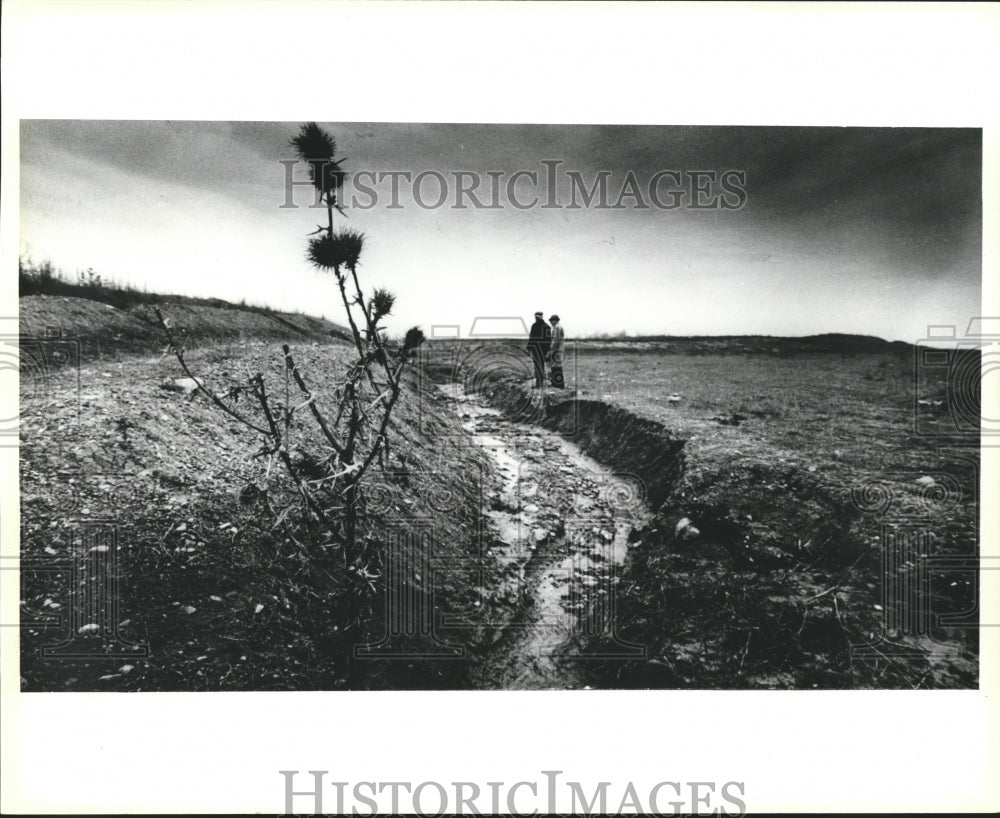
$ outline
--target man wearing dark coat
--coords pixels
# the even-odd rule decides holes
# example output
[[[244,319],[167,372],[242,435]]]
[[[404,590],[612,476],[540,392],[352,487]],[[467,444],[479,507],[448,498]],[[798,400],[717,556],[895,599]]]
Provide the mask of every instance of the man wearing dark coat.
[[[551,345],[551,327],[543,320],[543,314],[540,310],[534,314],[535,320],[530,330],[527,348],[533,362],[534,367],[535,383],[533,388],[542,388],[545,372],[545,361]]]

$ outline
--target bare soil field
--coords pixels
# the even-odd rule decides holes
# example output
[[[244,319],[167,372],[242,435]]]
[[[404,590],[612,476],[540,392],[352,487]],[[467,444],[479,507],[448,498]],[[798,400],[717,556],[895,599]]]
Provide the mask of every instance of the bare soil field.
[[[391,456],[370,487],[367,513],[386,543],[385,570],[370,579],[381,601],[370,610],[361,655],[346,634],[342,554],[306,555],[289,514],[291,485],[254,437],[186,389],[174,358],[133,349],[121,340],[72,360],[21,371],[22,686],[24,690],[241,690],[630,687],[737,688],[957,688],[978,684],[976,593],[978,449],[956,427],[946,402],[916,404],[912,355],[892,345],[815,350],[816,345],[727,341],[707,346],[577,344],[568,362],[566,391],[529,389],[526,357],[518,344],[428,345],[393,418]],[[346,346],[308,341],[290,328],[281,338],[192,344],[188,362],[215,389],[260,371],[280,393],[286,377],[278,345],[287,339],[320,398],[349,358]],[[291,446],[295,457],[309,458],[323,445],[303,427]],[[65,327],[58,304],[40,303],[25,312]],[[948,392],[941,376],[920,382],[930,396]],[[914,411],[929,412],[915,433]]]
[[[639,346],[580,342],[566,362],[568,397],[554,389],[541,398],[497,380],[485,390],[511,414],[560,431],[614,471],[641,481],[656,517],[645,529],[635,532],[617,594],[616,639],[647,646],[644,658],[594,665],[606,685],[703,688],[976,687],[977,682],[978,429],[971,435],[956,419],[943,373],[917,371],[915,350],[883,343],[819,352],[786,339],[779,346],[746,350],[741,340],[705,351],[703,343]]]

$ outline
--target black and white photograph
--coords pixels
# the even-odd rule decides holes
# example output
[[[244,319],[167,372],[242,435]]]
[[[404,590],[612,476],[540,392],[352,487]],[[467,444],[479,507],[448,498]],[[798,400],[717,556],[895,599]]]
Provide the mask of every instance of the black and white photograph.
[[[0,669],[4,813],[649,814],[996,809],[998,538],[993,484],[998,478],[998,107],[990,100],[1000,16],[990,4],[482,2],[127,2],[16,0],[5,5],[0,344]]]
[[[675,688],[684,689],[957,689],[977,687],[978,449],[982,345],[993,332],[980,318],[982,130],[917,128],[702,127],[24,120],[21,126],[20,332],[22,365],[21,538],[24,595],[21,670],[23,690],[98,691]]]

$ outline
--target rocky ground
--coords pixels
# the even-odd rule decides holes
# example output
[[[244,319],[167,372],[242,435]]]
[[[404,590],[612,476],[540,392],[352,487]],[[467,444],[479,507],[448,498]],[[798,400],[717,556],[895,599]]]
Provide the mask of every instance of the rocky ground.
[[[51,369],[22,384],[21,452],[22,678],[25,690],[335,689],[347,685],[346,646],[338,641],[337,586],[320,576],[304,556],[284,510],[290,505],[288,482],[275,458],[259,456],[261,440],[191,391],[173,357],[132,355]],[[508,604],[491,592],[494,566],[470,562],[481,542],[479,521],[485,458],[474,446],[457,447],[441,455],[439,440],[464,435],[448,402],[422,391],[413,377],[393,428],[396,457],[379,479],[378,502],[373,508],[385,530],[408,534],[432,519],[437,552],[451,568],[436,586],[435,604],[444,612]],[[191,350],[189,363],[213,390],[251,371],[262,371],[276,392],[284,389],[283,360],[273,343],[248,342]],[[371,685],[427,687],[461,685],[464,669],[452,663],[396,661],[375,656],[371,661]],[[335,347],[298,347],[299,364],[313,383],[335,382],[346,353]],[[307,425],[302,425],[292,451],[307,451],[317,444]],[[372,640],[385,625],[384,611],[375,611]],[[463,640],[474,644],[482,632],[474,626],[461,632]],[[416,578],[418,594],[431,577]]]
[[[23,383],[21,451],[22,683],[25,690],[338,689],[350,683],[331,589],[319,590],[301,560],[293,533],[278,522],[289,489],[278,464],[257,456],[261,442],[226,415],[212,409],[170,356],[132,356],[48,369]],[[641,486],[627,475],[614,475],[556,432],[511,421],[456,384],[438,385],[413,376],[393,424],[393,456],[388,471],[373,476],[370,506],[385,534],[411,541],[415,532],[430,531],[426,548],[391,577],[397,600],[417,595],[435,619],[429,633],[405,626],[390,634],[393,610],[375,610],[369,687],[567,688],[588,686],[577,635],[611,627],[616,584],[631,530],[648,516]],[[188,364],[213,390],[246,372],[263,371],[281,389],[281,363],[270,343],[248,342],[192,350]],[[295,352],[302,370],[319,381],[334,375],[346,352],[314,345]],[[311,445],[305,427],[300,448]]]
[[[593,664],[603,686],[705,688],[920,688],[975,687],[978,682],[977,567],[978,515],[978,449],[957,443],[947,401],[939,401],[921,434],[913,432],[913,392],[905,393],[908,363],[894,358],[804,356],[793,361],[736,356],[589,355],[579,352],[575,400],[550,391],[540,409],[531,403],[527,391],[500,378],[485,379],[484,393],[510,416],[563,433],[598,461],[642,480],[654,517],[636,533],[621,575],[616,620],[618,639],[646,646],[646,659]]]
[[[972,687],[978,681],[974,567],[977,538],[976,451],[935,448],[935,436],[905,434],[905,373],[897,358],[777,359],[727,355],[582,354],[568,391],[529,389],[523,350],[501,345],[456,365],[454,348],[424,357],[410,375],[391,428],[393,454],[371,484],[371,523],[385,536],[386,568],[369,625],[363,685],[375,688],[685,687],[689,688]],[[352,685],[352,648],[341,631],[342,577],[306,557],[288,516],[289,486],[277,461],[260,455],[260,440],[197,395],[172,357],[118,348],[111,356],[62,337],[39,340],[21,356],[21,449],[22,686],[26,690],[339,690]],[[188,356],[193,369],[214,390],[261,371],[276,396],[288,387],[277,342],[244,341],[195,345]],[[338,344],[303,342],[285,334],[319,396],[338,378],[350,353]],[[301,457],[321,444],[306,425],[296,426],[292,450]],[[930,431],[948,429],[948,405],[928,404]]]
[[[128,357],[138,351],[156,352],[164,349],[163,337],[153,310],[155,303],[140,303],[124,308],[85,298],[69,296],[36,295],[19,298],[19,326],[25,349],[41,354],[53,348],[52,339],[64,338],[61,351],[81,359]],[[272,340],[276,342],[334,344],[343,343],[347,338],[344,328],[326,320],[298,314],[183,303],[162,303],[162,310],[170,317],[179,333],[179,339],[189,346]],[[30,339],[43,339],[43,343],[33,343]]]

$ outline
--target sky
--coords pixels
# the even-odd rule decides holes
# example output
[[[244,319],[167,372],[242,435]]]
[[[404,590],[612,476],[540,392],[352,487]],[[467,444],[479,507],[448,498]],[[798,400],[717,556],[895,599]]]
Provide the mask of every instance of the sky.
[[[803,335],[841,331],[916,342],[931,324],[964,326],[981,312],[981,133],[978,129],[330,123],[319,123],[334,136],[349,178],[337,224],[362,231],[367,238],[359,272],[366,288],[387,287],[398,295],[390,331],[458,325],[467,336],[475,319],[559,314],[569,337],[602,333]],[[335,281],[306,262],[307,235],[327,219],[306,185],[286,185],[306,178],[289,144],[301,123],[63,120],[22,120],[20,132],[20,253],[36,261],[49,260],[68,273],[91,268],[105,277],[154,290],[253,302],[343,320]]]

